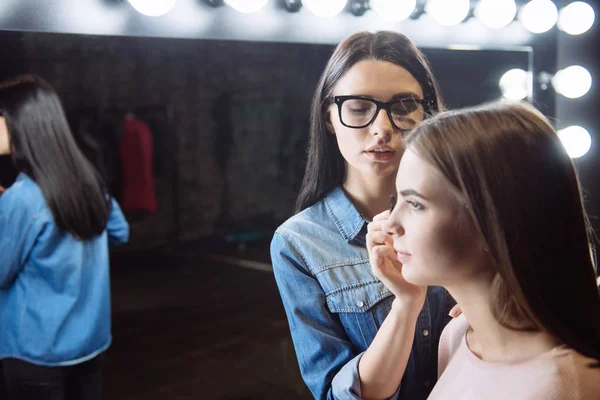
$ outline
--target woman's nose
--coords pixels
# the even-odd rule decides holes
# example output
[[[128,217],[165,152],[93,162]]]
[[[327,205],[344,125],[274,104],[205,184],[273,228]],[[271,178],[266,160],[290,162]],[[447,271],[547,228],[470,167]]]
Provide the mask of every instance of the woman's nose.
[[[371,133],[375,136],[390,137],[393,132],[393,126],[388,115],[387,111],[383,109],[380,109],[378,114],[375,119],[371,125]]]
[[[382,228],[384,232],[385,232],[389,235],[396,236],[402,236],[405,231],[403,226],[400,220],[399,210],[393,209],[391,213],[387,220],[382,224]]]

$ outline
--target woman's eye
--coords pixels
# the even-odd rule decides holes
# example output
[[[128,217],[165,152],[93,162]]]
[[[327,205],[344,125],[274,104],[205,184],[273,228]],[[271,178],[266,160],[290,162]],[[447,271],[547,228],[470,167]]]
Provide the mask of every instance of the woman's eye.
[[[354,108],[350,109],[351,112],[357,114],[364,114],[368,112],[370,110],[367,108]]]
[[[424,207],[419,203],[415,201],[410,200],[406,200],[406,201],[413,210],[420,211],[424,209]]]
[[[397,202],[397,199],[394,195],[390,195],[389,204],[389,208],[390,214],[393,211]]]

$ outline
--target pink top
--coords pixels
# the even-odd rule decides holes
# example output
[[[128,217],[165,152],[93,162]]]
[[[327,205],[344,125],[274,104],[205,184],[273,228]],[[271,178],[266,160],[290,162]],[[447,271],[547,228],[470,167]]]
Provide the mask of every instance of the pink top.
[[[530,360],[516,363],[502,363],[483,361],[469,350],[465,336],[470,324],[462,314],[449,323],[444,330],[440,339],[438,373],[440,377],[429,398],[429,399],[496,400],[600,400],[600,368],[593,369],[587,367],[592,360],[565,346],[559,346]]]

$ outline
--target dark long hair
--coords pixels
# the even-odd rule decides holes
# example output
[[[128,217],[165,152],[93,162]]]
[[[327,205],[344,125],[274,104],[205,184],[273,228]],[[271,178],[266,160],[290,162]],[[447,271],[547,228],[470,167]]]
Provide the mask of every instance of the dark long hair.
[[[26,174],[38,184],[58,227],[79,239],[88,239],[103,232],[109,217],[110,205],[102,179],[78,148],[68,125],[59,97],[51,86],[41,78],[33,75],[22,75],[0,83],[0,109],[6,121],[10,139],[13,163],[18,170]]]
[[[596,282],[592,245],[592,230],[583,205],[580,186],[575,168],[549,121],[530,105],[497,103],[459,111],[442,113],[418,126],[407,138],[407,145],[437,169],[462,193],[470,219],[482,237],[491,257],[496,274],[493,285],[492,309],[497,320],[506,327],[519,330],[544,330],[584,355],[600,360],[600,294]]]
[[[429,101],[430,107],[424,111],[426,116],[443,108],[438,86],[425,55],[405,36],[397,32],[381,31],[376,33],[366,32],[359,32],[348,37],[337,46],[327,64],[318,84],[312,101],[308,153],[307,162],[303,181],[296,205],[297,212],[311,206],[319,201],[333,188],[343,183],[345,172],[345,164],[334,135],[328,134],[326,112],[327,100],[331,95],[336,84],[353,65],[364,60],[377,60],[391,62],[408,70],[419,83],[424,93],[424,99]]]

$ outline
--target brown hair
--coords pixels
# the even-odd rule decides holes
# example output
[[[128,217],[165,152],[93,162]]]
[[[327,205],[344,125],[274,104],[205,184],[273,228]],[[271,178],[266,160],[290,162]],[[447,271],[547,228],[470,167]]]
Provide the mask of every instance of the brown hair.
[[[334,135],[329,134],[326,123],[325,108],[335,86],[348,70],[357,63],[364,60],[377,60],[390,62],[408,70],[421,86],[424,96],[430,106],[425,109],[425,114],[429,115],[443,109],[439,88],[425,55],[405,36],[399,33],[390,31],[382,31],[374,33],[364,31],[353,34],[344,40],[336,47],[321,76],[312,101],[308,155],[304,178],[296,205],[296,211],[300,211],[318,202],[333,188],[343,183],[345,172],[345,164]]]
[[[407,145],[441,172],[462,195],[469,215],[480,234],[491,257],[496,274],[493,286],[493,312],[499,322],[512,329],[529,330],[543,329],[583,355],[600,360],[600,294],[596,282],[594,264],[591,253],[591,228],[583,206],[579,181],[573,164],[549,121],[532,106],[521,103],[496,103],[463,110],[445,112],[417,126],[407,139]]]

